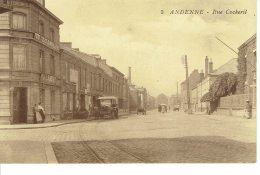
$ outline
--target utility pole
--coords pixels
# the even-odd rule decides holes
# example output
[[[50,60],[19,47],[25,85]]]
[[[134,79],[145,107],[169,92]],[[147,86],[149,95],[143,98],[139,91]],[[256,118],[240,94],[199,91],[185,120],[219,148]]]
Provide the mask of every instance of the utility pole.
[[[236,51],[223,41],[217,37],[215,37],[215,38],[228,48],[237,55],[238,55],[237,51]]]
[[[185,55],[185,61],[186,75],[186,79],[187,93],[187,100],[188,110],[188,114],[192,114],[190,100],[190,92],[189,81],[189,77],[188,66],[187,55]]]

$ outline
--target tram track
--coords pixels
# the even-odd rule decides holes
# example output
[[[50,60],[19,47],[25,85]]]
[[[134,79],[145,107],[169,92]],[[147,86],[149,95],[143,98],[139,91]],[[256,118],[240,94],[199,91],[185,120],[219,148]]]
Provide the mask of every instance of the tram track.
[[[94,158],[98,163],[105,163],[105,161],[96,153],[94,149],[91,148],[91,146],[89,146],[88,141],[84,139],[83,133],[82,131],[84,124],[83,124],[79,127],[78,134],[81,141],[81,143],[86,150],[88,150],[88,151]]]
[[[107,143],[111,145],[115,148],[119,150],[119,151],[128,155],[131,157],[132,157],[137,160],[139,160],[135,163],[153,163],[144,158],[136,155],[123,148],[119,145],[118,144],[108,140],[98,131],[97,126],[101,123],[96,123],[94,127],[94,128],[93,132],[100,137],[99,139],[103,141],[101,142]]]

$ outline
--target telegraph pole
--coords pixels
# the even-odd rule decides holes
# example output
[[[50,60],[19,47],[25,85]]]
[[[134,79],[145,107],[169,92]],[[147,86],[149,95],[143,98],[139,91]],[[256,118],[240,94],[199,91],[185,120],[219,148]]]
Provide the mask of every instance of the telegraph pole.
[[[187,100],[188,110],[188,114],[192,114],[190,100],[190,92],[189,81],[189,77],[188,66],[187,55],[185,55],[185,59],[184,62],[185,60],[186,75],[186,79],[187,93]]]

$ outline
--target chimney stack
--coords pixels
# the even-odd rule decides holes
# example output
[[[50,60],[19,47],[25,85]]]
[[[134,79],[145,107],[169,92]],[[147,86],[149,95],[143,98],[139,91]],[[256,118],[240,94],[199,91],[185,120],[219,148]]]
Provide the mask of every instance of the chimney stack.
[[[209,72],[209,61],[208,56],[206,56],[205,63],[205,76],[206,78]]]
[[[209,66],[209,73],[212,73],[213,71],[213,64],[212,59],[210,59]]]
[[[71,50],[72,48],[72,42],[61,42],[60,45],[66,47],[70,48]]]
[[[129,85],[133,84],[132,83],[131,78],[131,69],[133,68],[129,67],[128,80]]]

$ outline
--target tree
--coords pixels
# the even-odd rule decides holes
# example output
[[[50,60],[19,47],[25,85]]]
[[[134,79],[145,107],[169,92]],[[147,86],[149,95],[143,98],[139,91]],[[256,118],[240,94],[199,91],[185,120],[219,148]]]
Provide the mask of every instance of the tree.
[[[224,73],[220,75],[219,75],[216,80],[211,86],[208,93],[207,93],[201,98],[201,102],[210,102],[211,106],[211,112],[213,109],[214,111],[217,106],[220,98],[223,97],[230,95],[236,92],[236,89],[238,81],[237,75],[233,73]]]

